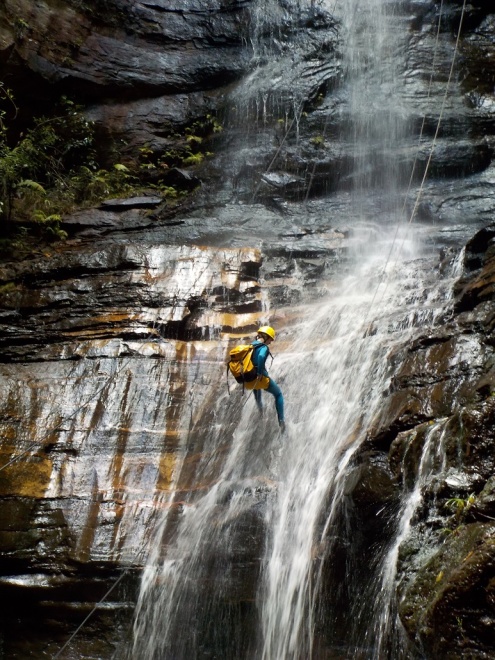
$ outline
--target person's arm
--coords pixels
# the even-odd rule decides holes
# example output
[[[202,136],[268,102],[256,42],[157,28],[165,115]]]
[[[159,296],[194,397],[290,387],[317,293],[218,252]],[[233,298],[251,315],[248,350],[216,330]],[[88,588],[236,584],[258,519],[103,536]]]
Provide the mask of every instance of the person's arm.
[[[268,377],[268,373],[265,367],[266,360],[269,354],[269,350],[267,346],[261,345],[257,350],[258,355],[257,358],[257,371],[259,376],[262,375]]]

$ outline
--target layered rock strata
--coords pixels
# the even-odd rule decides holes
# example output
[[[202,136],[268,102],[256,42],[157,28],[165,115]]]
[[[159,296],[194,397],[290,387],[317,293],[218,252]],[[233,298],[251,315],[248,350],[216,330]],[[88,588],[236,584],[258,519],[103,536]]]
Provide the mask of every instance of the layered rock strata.
[[[32,103],[46,110],[62,92],[85,102],[105,146],[126,138],[125,153],[131,160],[144,144],[160,154],[177,144],[176,132],[215,111],[225,130],[214,142],[215,157],[200,168],[172,173],[203,189],[176,210],[159,198],[116,200],[98,209],[82,210],[64,221],[71,240],[50,247],[31,261],[1,265],[1,382],[0,548],[2,555],[3,648],[8,657],[53,656],[111,587],[115,587],[70,647],[74,657],[111,657],[129,623],[135,602],[137,578],[152,542],[149,533],[165,509],[180,517],[184,499],[212,484],[207,472],[198,476],[198,459],[209,458],[206,431],[220,422],[235,428],[238,400],[225,418],[224,361],[230,338],[249,337],[260,321],[295,324],[308,312],[296,306],[302,297],[316,301],[342,263],[353,220],[345,211],[356,157],[339,128],[348,121],[339,49],[339,25],[324,12],[303,12],[279,31],[270,51],[271,32],[251,1],[183,3],[109,1],[97,9],[84,2],[6,0],[0,9],[0,66],[5,84],[15,90],[25,123]],[[361,512],[356,521],[365,535],[364,552],[384,540],[381,510],[396,507],[401,483],[411,485],[428,441],[443,445],[446,473],[429,475],[410,538],[400,551],[399,613],[410,638],[431,658],[489,657],[493,649],[493,466],[492,227],[475,233],[494,218],[493,168],[494,102],[491,70],[493,9],[479,0],[468,4],[458,58],[459,74],[451,85],[416,220],[435,227],[431,239],[449,261],[471,235],[450,316],[438,327],[391,356],[397,370],[373,434],[357,459],[348,494]],[[401,23],[410,33],[404,96],[411,125],[420,127],[426,103],[425,129],[416,172],[429,160],[429,145],[438,125],[462,2],[447,2],[437,45],[436,30],[439,2],[408,2]],[[264,491],[260,489],[240,526],[245,533],[229,560],[236,566],[237,602],[244,605],[254,598]],[[405,174],[418,155],[412,139],[400,161]],[[259,93],[250,95],[234,83],[245,77]],[[259,50],[246,46],[253,27],[257,29]],[[430,82],[430,64],[436,51],[437,76]],[[384,206],[372,198],[369,203],[379,216]],[[289,64],[289,81],[278,74]]]

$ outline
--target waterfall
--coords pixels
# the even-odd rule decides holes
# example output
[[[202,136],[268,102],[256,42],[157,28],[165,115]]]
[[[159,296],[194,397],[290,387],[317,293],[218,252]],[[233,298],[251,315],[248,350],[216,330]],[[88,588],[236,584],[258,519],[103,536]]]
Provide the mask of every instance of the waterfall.
[[[345,498],[351,473],[349,467],[355,454],[372,430],[393,372],[386,357],[413,337],[418,328],[432,324],[444,313],[456,270],[438,286],[433,273],[424,274],[424,248],[419,241],[404,241],[400,236],[393,247],[385,229],[382,234],[378,228],[373,245],[366,230],[354,248],[360,259],[349,266],[349,274],[340,280],[316,314],[314,309],[306,316],[311,319],[295,330],[298,345],[283,356],[283,369],[291,413],[295,419],[276,466],[278,486],[267,513],[268,542],[265,560],[264,580],[260,590],[263,632],[262,657],[266,659],[325,657],[321,630],[322,622],[318,622],[324,563],[333,561],[335,548],[344,538],[347,545],[347,568],[334,582],[335,593],[340,588],[348,591],[348,612],[336,612],[344,604],[338,599],[325,605],[326,627],[338,620],[347,622],[344,631],[334,631],[328,635],[341,645],[344,632],[347,653],[354,651],[356,657],[391,658],[410,657],[394,610],[396,566],[398,551],[421,495],[421,487],[439,461],[429,460],[436,447],[431,439],[425,447],[425,458],[411,492],[407,491],[393,525],[398,525],[390,546],[377,554],[376,565],[369,565],[365,583],[361,571],[356,581],[352,566],[360,562],[345,511]],[[394,265],[388,268],[383,282],[380,274],[381,254],[391,249],[393,263],[398,257],[395,251],[401,250],[400,278]],[[295,362],[299,365],[297,379],[291,377]],[[427,437],[437,438],[435,425]],[[365,245],[369,254],[362,254]]]
[[[398,169],[401,165],[399,155],[406,129],[405,110],[402,106],[401,94],[403,82],[400,75],[404,60],[405,38],[407,27],[400,13],[401,2],[390,2],[386,0],[347,0],[336,4],[336,12],[342,12],[340,18],[343,28],[343,45],[344,77],[348,99],[345,109],[346,115],[343,119],[344,130],[348,132],[349,148],[355,153],[355,164],[351,176],[352,191],[358,198],[375,188],[395,200],[401,178]]]
[[[405,219],[403,203],[408,171],[400,155],[407,132],[407,110],[402,106],[401,77],[407,35],[400,2],[385,0],[328,0],[316,3],[270,1],[265,18],[258,15],[255,30],[265,35],[269,17],[285,20],[287,13],[323,7],[338,17],[342,38],[342,62],[340,138],[349,153],[354,167],[342,179],[347,219],[353,220],[340,254],[339,272],[320,282],[318,296],[303,296],[292,323],[284,330],[273,373],[285,393],[289,433],[281,438],[273,418],[259,419],[252,397],[231,400],[220,393],[203,445],[207,448],[199,461],[191,494],[172,519],[170,512],[156,533],[154,550],[145,569],[135,620],[132,658],[147,660],[211,657],[281,660],[332,657],[407,658],[394,606],[395,564],[428,468],[401,504],[389,544],[366,573],[352,547],[353,533],[346,511],[351,462],[372,431],[394,372],[388,356],[443,312],[450,282],[447,278],[439,288],[426,229],[413,231]],[[250,96],[259,91],[263,116],[267,113],[262,90],[267,78],[254,71],[247,81]],[[336,548],[348,547],[341,575],[327,576]],[[433,439],[426,444],[423,464],[428,466]],[[337,224],[330,210],[320,223]],[[237,573],[236,554],[243,566],[243,581]],[[266,51],[254,48],[257,57],[267,59]],[[250,590],[245,593],[247,573],[251,577]],[[270,320],[270,306],[266,305],[266,321]]]
[[[374,253],[354,267],[306,325],[298,330],[298,340],[306,347],[305,351],[298,350],[294,360],[284,355],[291,411],[296,420],[284,445],[279,467],[279,486],[268,515],[267,528],[272,531],[266,561],[266,583],[262,590],[262,617],[264,632],[263,659],[313,657],[314,617],[318,586],[314,568],[328,551],[328,533],[335,521],[345,486],[346,469],[353,454],[363,441],[378,410],[389,376],[386,357],[394,342],[404,340],[403,318],[413,315],[425,289],[413,260],[403,278],[418,287],[418,297],[403,308],[404,282],[388,282],[388,290],[379,310],[373,307],[372,301],[377,283],[377,257]],[[378,329],[371,337],[366,335],[366,318]],[[290,379],[291,365],[295,360],[299,365],[297,379]],[[364,232],[363,241],[369,246],[369,232]],[[321,516],[326,516],[325,524],[321,524]]]
[[[338,516],[346,482],[346,468],[354,453],[364,440],[379,409],[388,378],[386,355],[395,341],[403,342],[427,288],[412,257],[416,246],[406,233],[390,231],[402,221],[397,196],[400,180],[395,154],[405,129],[400,112],[399,37],[392,5],[381,0],[355,1],[331,3],[343,30],[343,93],[347,99],[341,121],[342,138],[353,156],[354,166],[345,185],[352,191],[351,204],[355,215],[354,242],[349,251],[349,272],[319,305],[318,314],[312,310],[307,316],[310,320],[297,330],[298,339],[307,351],[298,350],[295,360],[299,365],[296,388],[288,371],[287,379],[291,409],[298,422],[292,426],[279,466],[279,487],[267,514],[268,538],[264,577],[260,591],[263,633],[262,656],[265,660],[316,657],[320,654],[315,635],[319,583],[317,566],[325,555],[331,562],[331,531]],[[381,214],[394,224],[384,228],[370,216],[370,199],[377,197]],[[400,271],[388,266],[398,259],[410,259]],[[404,306],[404,298],[409,286],[418,292]],[[366,331],[366,322],[373,325],[375,331],[371,337]],[[327,518],[322,529],[321,517]]]

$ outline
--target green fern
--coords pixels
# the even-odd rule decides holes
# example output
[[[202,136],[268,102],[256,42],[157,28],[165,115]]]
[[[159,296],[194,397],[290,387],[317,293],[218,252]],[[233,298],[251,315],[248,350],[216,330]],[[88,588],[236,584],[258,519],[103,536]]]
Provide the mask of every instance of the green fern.
[[[46,195],[46,190],[42,185],[35,181],[28,179],[24,179],[17,184],[17,189],[23,188],[27,188],[41,194],[42,195]]]

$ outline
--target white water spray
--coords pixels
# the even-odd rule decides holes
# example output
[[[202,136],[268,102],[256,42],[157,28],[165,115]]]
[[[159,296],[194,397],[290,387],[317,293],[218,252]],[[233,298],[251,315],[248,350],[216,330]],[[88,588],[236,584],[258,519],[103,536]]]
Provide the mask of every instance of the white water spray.
[[[312,310],[307,321],[295,330],[296,344],[283,356],[284,386],[293,420],[278,465],[278,487],[268,512],[267,529],[271,530],[266,554],[265,581],[261,589],[263,637],[262,657],[266,660],[319,657],[320,650],[314,636],[320,560],[331,551],[333,526],[346,488],[347,468],[354,454],[371,431],[392,374],[386,357],[396,347],[403,344],[421,322],[433,313],[426,303],[431,285],[422,273],[423,263],[413,259],[418,247],[409,242],[403,246],[403,262],[399,278],[392,267],[379,285],[380,252],[386,254],[391,245],[384,235],[371,248],[368,231],[355,246],[359,253],[365,243],[369,255],[352,264],[351,272],[339,282],[326,300],[320,302],[318,311]],[[386,289],[379,308],[371,305],[377,285]]]
[[[392,372],[387,356],[411,337],[420,325],[431,322],[443,303],[443,293],[438,293],[429,253],[419,237],[402,227],[401,173],[397,157],[405,131],[401,106],[401,36],[395,9],[401,5],[384,0],[328,0],[319,4],[339,16],[343,32],[346,105],[341,122],[355,167],[344,182],[350,194],[353,223],[339,275],[327,284],[326,294],[297,311],[302,320],[287,330],[285,352],[277,356],[277,375],[286,397],[289,433],[281,440],[271,424],[261,425],[253,402],[222,416],[223,399],[219,401],[218,424],[210,429],[206,441],[212,452],[203,458],[197,472],[197,491],[174,525],[173,535],[167,527],[157,541],[161,547],[146,570],[136,619],[133,657],[142,660],[187,660],[220,650],[225,657],[271,660],[304,660],[329,656],[328,642],[318,630],[318,603],[324,578],[324,563],[331,560],[335,531],[346,493],[348,469],[356,452],[373,430]],[[253,580],[259,579],[254,613],[226,612],[235,580],[229,560],[238,529],[236,525],[258,500],[264,507],[265,552],[261,572],[253,571]],[[387,656],[387,641],[395,624],[392,607],[394,571],[384,572],[380,582],[384,619],[362,618],[374,631],[364,638],[373,648],[365,650],[370,657]],[[290,2],[279,5],[272,1],[267,8],[285,14]],[[231,438],[228,432],[237,415],[241,418]],[[395,562],[398,545],[391,548],[388,560]],[[254,72],[248,82],[255,87],[260,83]],[[248,642],[232,638],[242,630]],[[345,652],[355,647],[356,640],[349,639]],[[238,615],[242,620],[237,629],[231,621]],[[336,218],[323,218],[322,223],[335,224]],[[266,118],[266,98],[260,111]],[[267,26],[260,17],[258,30]]]

